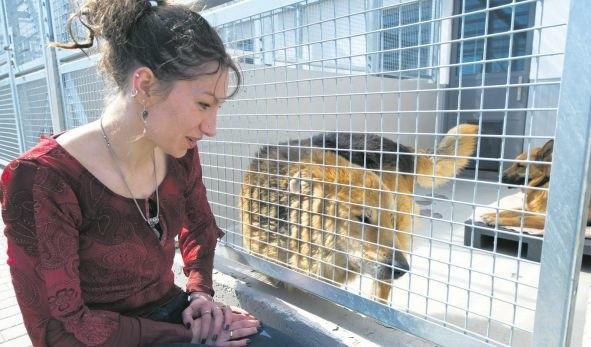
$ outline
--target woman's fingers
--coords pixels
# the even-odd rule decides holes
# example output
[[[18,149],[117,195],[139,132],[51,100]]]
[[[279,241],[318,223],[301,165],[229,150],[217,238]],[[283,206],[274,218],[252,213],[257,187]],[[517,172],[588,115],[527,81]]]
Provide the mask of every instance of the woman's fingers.
[[[248,327],[233,329],[231,328],[229,332],[229,339],[232,340],[238,340],[246,338],[249,336],[256,334],[258,331],[256,326],[250,326],[252,327]]]
[[[212,326],[212,315],[213,305],[208,305],[208,307],[200,312],[201,314],[201,339],[198,343],[205,344],[210,334],[210,329]]]
[[[234,321],[231,325],[229,330],[246,329],[252,329],[256,330],[254,332],[261,326],[261,324],[258,320],[244,319],[239,321]]]
[[[193,343],[205,344],[206,343],[219,346],[244,346],[249,343],[248,337],[257,333],[261,323],[246,311],[237,307],[228,306],[206,300],[195,299],[182,313],[182,317],[183,323],[192,329],[193,335]]]
[[[192,338],[191,343],[200,343],[201,339],[201,325],[198,318],[198,320],[195,320],[194,324],[192,324],[191,328],[192,334]]]
[[[256,334],[261,326],[260,322],[258,320],[244,319],[242,320],[233,322],[230,327],[229,331],[225,332],[229,340],[243,340],[247,338],[252,335]]]
[[[198,298],[192,301],[188,307],[181,313],[183,324],[194,331],[193,327],[195,324],[199,324],[199,338],[196,343],[204,344],[209,335],[212,318],[212,310],[214,306],[213,303],[207,300],[202,300]]]
[[[233,312],[235,313],[244,315],[249,317],[252,319],[256,319],[256,317],[255,317],[245,310],[241,308],[234,306],[229,306],[232,311]]]
[[[232,309],[229,305],[226,305],[222,306],[222,311],[224,315],[224,321],[223,326],[224,330],[229,330],[231,323],[232,325],[233,319],[233,314]]]
[[[212,311],[213,320],[212,329],[209,336],[210,341],[215,344],[221,334],[225,318],[224,317],[224,313],[220,305],[217,304],[213,306]]]

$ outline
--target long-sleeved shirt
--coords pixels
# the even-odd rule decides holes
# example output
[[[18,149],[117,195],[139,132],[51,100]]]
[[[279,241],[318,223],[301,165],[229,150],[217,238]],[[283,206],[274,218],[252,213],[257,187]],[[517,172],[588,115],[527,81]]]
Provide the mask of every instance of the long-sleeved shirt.
[[[182,291],[174,282],[172,268],[177,234],[184,263],[184,272],[189,277],[186,290],[212,293],[212,275],[214,251],[217,240],[224,233],[217,227],[207,199],[197,150],[191,150],[181,159],[167,156],[167,174],[159,186],[161,239],[147,226],[132,199],[114,193],[104,185],[52,138],[44,138],[37,145],[10,163],[3,171],[0,184],[0,199],[8,246],[8,262],[16,295],[29,336],[35,346],[139,346],[160,342],[185,342],[191,340],[192,332],[181,325],[152,321],[141,317]],[[148,199],[136,199],[147,215]],[[155,200],[155,194],[148,198]]]

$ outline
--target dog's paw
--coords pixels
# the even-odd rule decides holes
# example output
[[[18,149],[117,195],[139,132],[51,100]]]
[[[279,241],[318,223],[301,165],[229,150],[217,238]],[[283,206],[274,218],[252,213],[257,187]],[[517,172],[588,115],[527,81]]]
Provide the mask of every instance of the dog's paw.
[[[497,224],[497,214],[493,212],[494,213],[486,213],[481,215],[480,218],[482,221],[488,225],[492,226],[496,226]]]

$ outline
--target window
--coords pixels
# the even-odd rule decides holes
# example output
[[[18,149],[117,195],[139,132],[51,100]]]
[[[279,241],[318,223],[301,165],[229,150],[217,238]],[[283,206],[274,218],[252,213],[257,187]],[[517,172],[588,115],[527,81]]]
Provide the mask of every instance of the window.
[[[485,73],[503,73],[509,70],[509,57],[523,56],[527,54],[527,46],[529,31],[523,31],[513,32],[531,27],[530,19],[533,9],[530,3],[521,4],[514,6],[505,6],[512,4],[512,0],[489,0],[489,4],[476,0],[467,0],[460,3],[461,12],[466,14],[461,18],[464,38],[465,40],[462,45],[457,45],[458,54],[461,58],[462,65],[461,70],[462,75],[481,74],[483,65],[481,60],[495,60],[486,64]],[[528,59],[516,59],[511,62],[511,71],[523,71]],[[486,45],[486,57],[484,57],[485,50]],[[460,73],[459,68],[455,73]],[[521,2],[524,0],[518,0],[515,2]]]
[[[240,63],[255,64],[254,47],[253,21],[239,21],[226,25],[219,30],[219,34],[226,43],[232,54],[236,56]]]
[[[397,77],[410,78],[431,77],[433,71],[428,68],[433,60],[433,21],[433,0],[420,0],[385,9],[382,16],[382,26],[384,30],[382,34],[383,63],[382,68],[384,73]]]

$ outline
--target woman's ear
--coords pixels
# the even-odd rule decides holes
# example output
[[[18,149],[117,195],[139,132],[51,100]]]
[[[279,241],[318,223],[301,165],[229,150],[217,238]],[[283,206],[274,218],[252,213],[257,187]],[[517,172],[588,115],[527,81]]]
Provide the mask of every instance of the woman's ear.
[[[152,89],[156,82],[156,78],[152,70],[147,67],[143,66],[136,69],[133,73],[131,81],[132,90],[136,90],[138,96],[145,104],[151,96]]]

